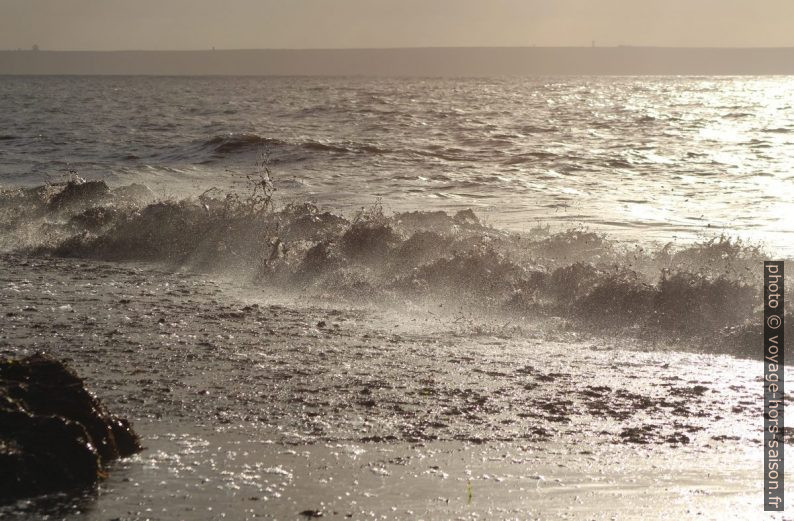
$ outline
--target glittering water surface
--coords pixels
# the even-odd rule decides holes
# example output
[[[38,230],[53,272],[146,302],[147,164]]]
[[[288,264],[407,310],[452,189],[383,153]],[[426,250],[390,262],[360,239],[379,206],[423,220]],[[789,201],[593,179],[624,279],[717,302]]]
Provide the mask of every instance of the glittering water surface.
[[[146,182],[164,194],[189,192],[212,185],[229,186],[251,169],[261,145],[269,151],[283,199],[308,197],[338,209],[359,207],[381,197],[393,209],[478,207],[496,224],[520,230],[541,222],[583,223],[633,240],[664,239],[725,232],[767,242],[775,249],[791,252],[794,185],[794,82],[788,77],[591,77],[496,79],[222,78],[76,77],[5,77],[0,80],[0,183],[33,184],[73,169],[88,177],[103,177],[117,183]]]
[[[58,200],[76,185],[3,191],[0,242],[0,355],[17,357],[42,351],[72,364],[107,406],[134,421],[148,450],[114,465],[98,489],[74,496],[29,499],[0,508],[0,516],[12,519],[330,519],[754,519],[761,513],[762,362],[726,356],[756,357],[761,345],[759,250],[723,239],[690,246],[633,248],[584,232],[509,234],[484,225],[470,212],[444,216],[426,212],[474,207],[487,222],[509,229],[583,224],[632,243],[729,234],[767,242],[770,250],[793,254],[794,81],[788,78],[578,78],[421,80],[293,78],[0,77],[0,185],[28,185],[60,179],[71,170],[116,186],[143,182],[171,201],[136,205],[115,193]],[[269,152],[278,190],[279,212],[234,214],[220,199],[176,200],[210,187],[240,188],[262,148]],[[374,202],[379,196],[387,209],[425,211],[347,220],[308,206],[284,207],[289,200],[313,200],[339,214]],[[133,265],[141,260],[166,263],[169,268]],[[234,282],[202,279],[207,270]]]

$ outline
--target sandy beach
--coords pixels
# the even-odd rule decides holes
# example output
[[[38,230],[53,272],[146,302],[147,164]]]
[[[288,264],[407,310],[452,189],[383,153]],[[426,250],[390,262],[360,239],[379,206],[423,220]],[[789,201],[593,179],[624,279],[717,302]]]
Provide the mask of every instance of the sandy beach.
[[[761,363],[720,355],[650,351],[630,342],[611,344],[572,332],[518,332],[496,325],[378,308],[323,305],[217,277],[177,272],[143,264],[120,264],[8,254],[2,257],[0,355],[17,357],[42,351],[70,365],[109,408],[131,419],[147,450],[114,464],[97,491],[80,497],[25,500],[0,510],[8,519],[40,519],[44,511],[54,519],[302,519],[321,516],[331,519],[753,519],[761,504]]]

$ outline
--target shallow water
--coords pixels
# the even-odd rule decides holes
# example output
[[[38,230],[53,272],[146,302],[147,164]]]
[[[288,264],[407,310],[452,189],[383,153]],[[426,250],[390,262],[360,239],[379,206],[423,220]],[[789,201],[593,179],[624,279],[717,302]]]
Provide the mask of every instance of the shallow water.
[[[258,148],[269,150],[281,197],[285,200],[310,198],[337,210],[355,208],[381,197],[391,209],[479,209],[492,223],[523,230],[537,223],[582,223],[635,241],[666,240],[722,232],[768,242],[774,251],[793,252],[794,134],[794,90],[788,77],[597,77],[454,79],[52,77],[0,77],[0,183],[34,184],[75,169],[85,176],[106,178],[115,183],[145,182],[164,195],[194,193],[213,184],[228,187],[252,170]]]
[[[719,520],[759,519],[756,453],[739,446],[705,450],[676,449],[674,453],[621,446],[602,446],[583,441],[570,448],[557,444],[508,443],[504,442],[475,446],[458,442],[433,442],[422,444],[326,443],[286,446],[272,441],[264,434],[252,439],[250,432],[192,430],[183,433],[168,424],[141,428],[149,446],[146,452],[112,466],[112,475],[92,496],[65,502],[50,510],[52,519],[86,520],[255,519],[306,519],[319,514],[323,519],[512,520],[540,519],[639,520],[694,519]],[[9,519],[29,519],[23,503]],[[783,519],[778,515],[767,515],[764,519]]]

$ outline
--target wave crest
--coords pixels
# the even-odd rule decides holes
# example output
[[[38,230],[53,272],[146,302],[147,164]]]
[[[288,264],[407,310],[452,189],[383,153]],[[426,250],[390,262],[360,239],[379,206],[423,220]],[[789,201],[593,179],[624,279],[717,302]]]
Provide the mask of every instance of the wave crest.
[[[187,160],[198,163],[208,163],[233,159],[249,160],[251,155],[258,152],[263,148],[271,155],[273,160],[279,162],[301,161],[314,158],[318,153],[333,154],[362,154],[369,155],[386,153],[390,151],[372,144],[349,141],[336,143],[323,142],[314,140],[293,141],[262,136],[254,133],[230,133],[215,136],[209,139],[195,143],[184,149],[168,154],[166,159],[174,159]]]
[[[230,205],[223,194],[155,202],[145,187],[110,189],[103,184],[76,181],[59,186],[54,185],[0,192],[0,225],[3,250],[120,261],[151,261],[196,270],[235,273],[263,284],[314,296],[404,306],[406,302],[449,304],[481,314],[509,315],[515,320],[562,320],[567,327],[596,334],[624,334],[643,339],[678,340],[744,356],[759,355],[763,250],[722,236],[684,247],[669,244],[658,248],[632,247],[580,228],[555,234],[543,229],[519,236],[484,225],[470,209],[453,215],[442,212],[409,212],[387,215],[378,204],[349,218],[319,209],[311,204],[295,204],[276,210],[250,212],[244,204]]]

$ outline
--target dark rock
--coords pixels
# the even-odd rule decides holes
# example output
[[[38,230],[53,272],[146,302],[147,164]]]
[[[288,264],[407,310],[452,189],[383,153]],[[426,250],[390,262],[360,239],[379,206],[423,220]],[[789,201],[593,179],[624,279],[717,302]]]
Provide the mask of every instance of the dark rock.
[[[94,484],[103,473],[103,466],[113,459],[131,455],[141,450],[140,442],[127,421],[110,415],[96,398],[87,391],[82,380],[59,362],[42,355],[36,355],[20,360],[0,359],[0,470],[0,503],[47,493],[79,489]]]

